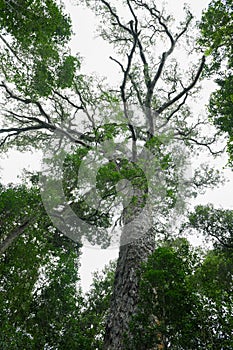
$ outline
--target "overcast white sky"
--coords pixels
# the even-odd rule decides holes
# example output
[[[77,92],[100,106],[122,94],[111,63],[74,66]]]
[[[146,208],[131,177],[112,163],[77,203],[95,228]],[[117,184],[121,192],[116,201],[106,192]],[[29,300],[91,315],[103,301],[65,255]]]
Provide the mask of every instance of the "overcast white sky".
[[[64,0],[65,5],[71,14],[74,27],[75,36],[72,41],[72,47],[73,51],[79,52],[84,59],[83,69],[88,73],[96,72],[98,74],[110,77],[110,80],[117,78],[116,65],[107,58],[113,53],[112,48],[100,39],[94,39],[94,35],[96,22],[94,16],[91,12],[73,5],[75,1]],[[17,151],[10,151],[7,159],[6,157],[1,160],[0,166],[2,169],[0,172],[2,182],[5,184],[11,182],[15,183],[21,181],[16,177],[21,174],[23,167],[30,171],[36,170],[40,170],[40,165],[41,153],[32,154],[28,153],[24,154]],[[97,269],[102,269],[106,263],[111,259],[115,259],[118,253],[118,249],[100,250],[89,248],[84,248],[81,263],[81,272],[83,290],[87,290],[91,282],[91,273]],[[228,170],[224,171],[230,182],[220,188],[213,191],[209,191],[204,195],[197,198],[195,202],[204,204],[212,202],[217,206],[221,206],[227,208],[232,208],[233,188],[233,178],[232,171]],[[190,0],[186,1],[190,6],[192,12],[199,18],[202,10],[210,2],[206,0]],[[168,9],[167,12],[172,12],[175,16],[179,16],[183,8],[184,0],[168,0],[166,5]],[[222,168],[226,162],[226,158],[217,161],[217,168]],[[208,92],[202,92],[208,96]],[[203,112],[204,110],[204,102],[203,103]]]

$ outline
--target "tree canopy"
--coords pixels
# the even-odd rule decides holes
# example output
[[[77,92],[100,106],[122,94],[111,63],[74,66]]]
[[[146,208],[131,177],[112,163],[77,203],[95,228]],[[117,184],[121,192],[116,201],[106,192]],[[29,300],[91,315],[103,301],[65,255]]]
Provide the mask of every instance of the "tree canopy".
[[[10,147],[44,150],[43,168],[40,174],[34,174],[21,185],[0,186],[0,233],[1,327],[0,344],[2,349],[98,349],[109,350],[132,349],[232,349],[232,210],[218,209],[211,205],[199,205],[190,213],[186,204],[203,189],[216,186],[220,181],[219,173],[206,164],[196,167],[189,177],[186,173],[190,166],[190,160],[205,152],[212,156],[222,154],[218,147],[219,131],[212,124],[229,135],[228,149],[231,158],[232,124],[232,5],[230,1],[213,1],[202,15],[199,38],[192,38],[194,19],[187,7],[179,24],[159,2],[138,0],[114,1],[100,0],[95,2],[80,0],[77,5],[84,5],[94,11],[99,21],[99,36],[114,47],[115,53],[110,59],[115,63],[121,80],[119,86],[106,84],[103,79],[83,74],[78,55],[72,56],[69,43],[72,33],[71,22],[63,4],[52,0],[7,1],[1,0],[0,37],[2,48],[0,56],[1,98],[0,146],[3,153]],[[106,248],[114,244],[119,244],[119,256],[117,261],[95,276],[89,293],[82,295],[78,270],[82,243]],[[219,89],[210,97],[209,114],[197,116],[190,102],[202,92],[199,82],[206,77],[217,79]],[[184,232],[201,234],[214,245],[206,250],[193,248],[183,236]],[[178,58],[185,47],[185,62]]]
[[[7,81],[14,83],[16,87],[27,95],[32,95],[35,99],[39,96],[48,96],[54,87],[66,88],[72,84],[72,78],[79,62],[76,58],[70,55],[70,50],[67,44],[71,37],[72,32],[70,18],[64,11],[64,7],[54,1],[11,1],[1,0],[0,5],[1,9],[0,22],[0,38],[2,46],[1,59],[1,72]]]
[[[233,117],[232,113],[233,107],[233,102],[232,98],[233,94],[232,88],[233,76],[232,78],[233,61],[232,57],[233,57],[233,6],[231,1],[226,1],[216,0],[211,2],[207,10],[203,13],[202,20],[200,24],[201,34],[200,42],[206,50],[206,54],[210,57],[210,63],[208,67],[208,74],[214,74],[219,88],[212,94],[209,105],[209,113],[216,126],[222,131],[228,134],[228,150],[231,164],[233,157],[233,150],[232,145],[233,137],[232,133],[233,127]]]

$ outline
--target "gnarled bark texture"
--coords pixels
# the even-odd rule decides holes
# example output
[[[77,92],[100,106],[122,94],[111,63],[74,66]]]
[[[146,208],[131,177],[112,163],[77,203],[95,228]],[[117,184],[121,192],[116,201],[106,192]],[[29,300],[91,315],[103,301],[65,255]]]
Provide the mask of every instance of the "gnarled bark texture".
[[[121,239],[122,244],[120,248],[118,260],[115,277],[113,294],[111,300],[110,313],[107,321],[104,345],[104,350],[124,350],[124,336],[131,337],[129,327],[129,325],[132,315],[136,313],[137,309],[139,280],[137,271],[139,270],[142,262],[147,260],[148,256],[154,251],[154,236],[152,230],[150,230],[145,234],[141,234],[145,231],[145,227],[150,227],[150,215],[136,215],[142,210],[142,206],[138,205],[135,208],[131,205],[126,211],[124,216],[125,220],[125,225],[123,228]],[[131,223],[129,226],[128,224],[131,219]],[[123,243],[130,242],[127,244]]]

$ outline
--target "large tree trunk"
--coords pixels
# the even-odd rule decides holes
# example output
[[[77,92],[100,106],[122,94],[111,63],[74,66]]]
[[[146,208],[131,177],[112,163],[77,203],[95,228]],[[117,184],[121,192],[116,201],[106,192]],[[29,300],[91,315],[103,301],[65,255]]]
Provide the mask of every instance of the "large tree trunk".
[[[138,291],[138,286],[139,282],[138,275],[138,271],[142,262],[147,260],[148,256],[154,251],[154,236],[152,231],[150,228],[150,215],[136,215],[142,210],[142,206],[138,205],[133,211],[134,215],[132,215],[132,206],[127,208],[127,215],[125,215],[125,225],[122,232],[121,239],[121,243],[115,277],[113,294],[112,296],[109,316],[107,321],[105,338],[104,341],[104,350],[123,350],[125,335],[130,338],[129,323],[133,314],[137,313]],[[145,226],[150,230],[145,234],[141,234],[145,231]],[[126,224],[133,218],[130,225]],[[129,242],[128,245],[124,243]]]

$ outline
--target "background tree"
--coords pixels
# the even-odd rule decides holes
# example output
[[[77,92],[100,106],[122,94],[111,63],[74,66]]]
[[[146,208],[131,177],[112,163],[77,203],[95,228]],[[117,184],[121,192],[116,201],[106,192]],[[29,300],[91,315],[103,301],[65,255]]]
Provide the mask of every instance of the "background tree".
[[[144,265],[140,285],[139,312],[133,320],[132,325],[134,336],[130,345],[126,348],[134,349],[197,349],[200,339],[200,335],[198,331],[198,320],[197,313],[200,308],[198,304],[198,300],[191,282],[191,277],[193,272],[200,261],[199,253],[194,251],[193,252],[187,241],[183,239],[176,240],[178,241],[163,244],[155,250]],[[195,337],[192,336],[195,331]]]
[[[202,308],[200,324],[200,327],[204,329],[203,339],[203,343],[210,347],[212,349],[218,348],[231,349],[233,344],[232,339],[232,317],[230,316],[232,313],[232,283],[233,279],[232,262],[232,250],[222,251],[218,249],[215,249],[207,253],[202,265],[196,272],[195,277],[197,292],[200,297],[200,303]]]
[[[208,205],[204,206],[200,205],[195,207],[195,210],[189,214],[189,221],[187,225],[192,228],[196,230],[196,232],[202,233],[206,240],[213,243],[215,247],[221,247],[227,249],[233,249],[233,238],[232,236],[233,232],[233,228],[232,217],[233,213],[232,210],[226,209],[215,209],[213,205]]]
[[[33,218],[23,230],[7,247],[1,255],[0,262],[0,279],[1,289],[0,304],[1,308],[0,341],[1,349],[42,349],[47,348],[68,349],[83,349],[102,348],[103,336],[106,314],[109,308],[109,302],[112,289],[114,264],[110,265],[102,274],[98,274],[94,277],[93,284],[86,296],[81,293],[79,274],[79,263],[80,251],[78,245],[57,231],[44,212],[39,213],[40,206],[38,188],[34,185],[29,188],[25,185],[15,186],[11,185],[7,187],[1,186],[1,237],[4,241],[6,232],[18,229],[21,216]]]
[[[0,274],[1,294],[0,298],[1,310],[1,330],[0,343],[2,349],[16,349],[20,348],[31,349],[41,349],[46,346],[61,347],[65,341],[68,345],[71,337],[73,349],[77,338],[74,330],[77,326],[78,319],[76,311],[81,308],[82,294],[76,290],[79,281],[78,272],[79,246],[57,231],[44,211],[39,198],[38,188],[34,187],[29,188],[25,185],[6,187],[1,187],[0,199],[1,207],[1,240]]]
[[[69,17],[65,12],[63,6],[55,1],[11,1],[1,0],[0,31],[0,37],[2,49],[1,54],[1,73],[6,80],[15,84],[19,91],[22,91],[25,95],[29,95],[36,99],[39,96],[48,96],[51,92],[53,88],[59,87],[64,88],[71,85],[74,72],[79,64],[77,58],[71,56],[67,44],[71,37],[71,22]]]
[[[218,89],[211,95],[209,106],[209,113],[215,125],[223,132],[228,133],[228,149],[230,160],[232,163],[233,148],[232,144],[233,138],[232,132],[233,128],[233,117],[232,113],[233,107],[232,97],[233,91],[232,92],[233,80],[232,74],[233,64],[233,46],[232,42],[233,34],[233,6],[231,1],[227,1],[215,0],[210,3],[208,9],[203,12],[202,20],[200,24],[201,33],[202,35],[200,41],[201,45],[206,49],[206,53],[210,58],[208,63],[207,74],[215,76]]]
[[[232,308],[232,268],[228,265],[232,263],[232,252],[224,253],[218,249],[210,250],[205,253],[199,249],[193,249],[185,238],[179,238],[173,241],[162,243],[154,252],[143,266],[143,270],[140,282],[139,312],[133,319],[131,325],[134,336],[130,342],[126,342],[125,349],[201,349],[206,348],[213,349],[232,348],[231,330],[232,324],[231,318]]]
[[[80,320],[79,327],[83,333],[84,338],[89,340],[88,346],[84,349],[103,349],[103,342],[105,331],[106,320],[109,312],[110,304],[110,300],[113,288],[114,274],[115,274],[116,262],[111,262],[100,272],[95,272],[93,275],[93,280],[89,290],[85,295],[84,302],[84,308],[79,316]]]

